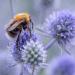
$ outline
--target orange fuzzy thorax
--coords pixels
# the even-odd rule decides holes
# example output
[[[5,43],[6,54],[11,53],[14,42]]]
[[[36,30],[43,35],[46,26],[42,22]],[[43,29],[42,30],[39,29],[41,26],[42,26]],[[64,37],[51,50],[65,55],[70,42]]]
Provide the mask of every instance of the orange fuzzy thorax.
[[[30,15],[27,13],[20,13],[18,14],[14,17],[17,21],[24,20],[28,23],[30,22]]]

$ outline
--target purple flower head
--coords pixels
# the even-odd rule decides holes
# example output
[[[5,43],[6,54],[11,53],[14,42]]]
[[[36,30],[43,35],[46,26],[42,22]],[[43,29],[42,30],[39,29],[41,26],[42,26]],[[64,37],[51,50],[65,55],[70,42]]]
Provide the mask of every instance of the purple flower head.
[[[32,36],[30,36],[30,32],[26,31],[22,31],[22,32],[20,36],[20,47],[26,44],[26,41],[30,41],[30,39],[34,40],[35,42],[37,38],[35,34],[32,33]]]
[[[46,57],[47,59],[46,51],[43,46],[38,40],[34,41],[30,39],[29,43],[28,41],[27,44],[28,45],[23,45],[23,48],[25,49],[21,49],[22,51],[22,58],[24,61],[24,63],[26,63],[32,67],[35,66],[36,68],[44,66],[46,63]]]
[[[61,56],[63,57],[59,57],[53,60],[50,64],[49,68],[47,69],[48,71],[48,75],[75,75],[75,62],[74,58],[73,58],[69,56]]]
[[[23,62],[22,57],[22,50],[20,49],[23,49],[23,45],[26,45],[28,40],[29,42],[31,38],[34,42],[35,40],[36,42],[37,38],[33,33],[31,37],[30,38],[30,33],[26,31],[23,31],[20,36],[19,41],[19,45],[18,43],[19,49],[17,49],[16,42],[14,44],[13,43],[11,47],[12,51],[11,49],[12,53],[12,54],[14,58],[17,62]]]
[[[28,72],[32,73],[33,69],[33,67],[34,65],[36,72],[38,68],[43,68],[46,64],[46,57],[47,59],[46,51],[43,46],[39,41],[40,40],[35,39],[37,40],[33,40],[32,37],[28,42],[27,40],[25,44],[23,44],[22,48],[21,46],[19,50],[18,48],[17,50],[16,45],[13,45],[14,48],[10,48],[12,49],[12,54],[14,58],[18,63],[22,64],[22,62],[25,66],[26,64],[26,68],[28,69]]]
[[[71,38],[72,40],[75,36],[75,15],[74,14],[69,12],[70,11],[60,11],[62,12],[53,13],[52,16],[51,14],[47,20],[46,25],[48,25],[48,32],[51,36],[52,34],[52,37],[56,39],[58,43],[64,45],[65,43],[65,45],[71,41]]]

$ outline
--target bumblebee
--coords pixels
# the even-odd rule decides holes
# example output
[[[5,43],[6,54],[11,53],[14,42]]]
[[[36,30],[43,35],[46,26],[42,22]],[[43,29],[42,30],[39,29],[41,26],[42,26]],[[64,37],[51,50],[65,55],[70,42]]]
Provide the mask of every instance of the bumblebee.
[[[20,13],[16,15],[15,15],[12,20],[8,23],[8,28],[7,26],[6,31],[9,37],[14,38],[19,34],[21,33],[22,29],[26,30],[30,32],[30,36],[31,34],[31,29],[33,29],[33,21],[32,23],[31,18],[29,14],[27,13]],[[30,23],[31,23],[31,24],[30,25]]]

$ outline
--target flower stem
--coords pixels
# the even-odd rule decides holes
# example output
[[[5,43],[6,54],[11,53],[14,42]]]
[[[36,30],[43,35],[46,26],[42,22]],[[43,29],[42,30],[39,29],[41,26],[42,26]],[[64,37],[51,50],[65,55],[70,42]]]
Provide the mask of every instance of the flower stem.
[[[23,75],[23,72],[24,68],[23,63],[21,67],[21,71],[20,75]]]
[[[10,1],[10,5],[11,15],[11,19],[14,15],[13,6],[13,4],[12,0],[8,0]]]
[[[30,75],[34,75],[35,67],[35,65],[33,65],[32,70],[32,74]]]
[[[65,44],[64,46],[60,45],[59,47],[63,49],[68,55],[71,55],[70,51],[65,47]],[[61,54],[62,56],[62,51]]]
[[[49,33],[48,33],[45,31],[39,28],[34,28],[37,30],[45,34],[43,34],[43,35],[49,38],[50,38]]]
[[[54,39],[50,41],[45,47],[46,50],[50,48],[55,42],[57,40]]]
[[[67,51],[67,49],[63,47],[64,51],[68,54],[71,55],[71,53],[70,53],[68,49]]]

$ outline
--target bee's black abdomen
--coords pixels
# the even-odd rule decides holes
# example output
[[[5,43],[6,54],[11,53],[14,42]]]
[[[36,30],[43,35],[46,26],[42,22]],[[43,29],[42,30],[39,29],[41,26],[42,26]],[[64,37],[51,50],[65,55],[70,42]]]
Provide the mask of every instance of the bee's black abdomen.
[[[15,28],[15,29],[11,31],[7,31],[8,35],[13,38],[15,38],[20,30],[17,28]]]
[[[17,33],[12,32],[14,31],[9,31],[8,34],[10,37],[15,38],[16,37]]]

